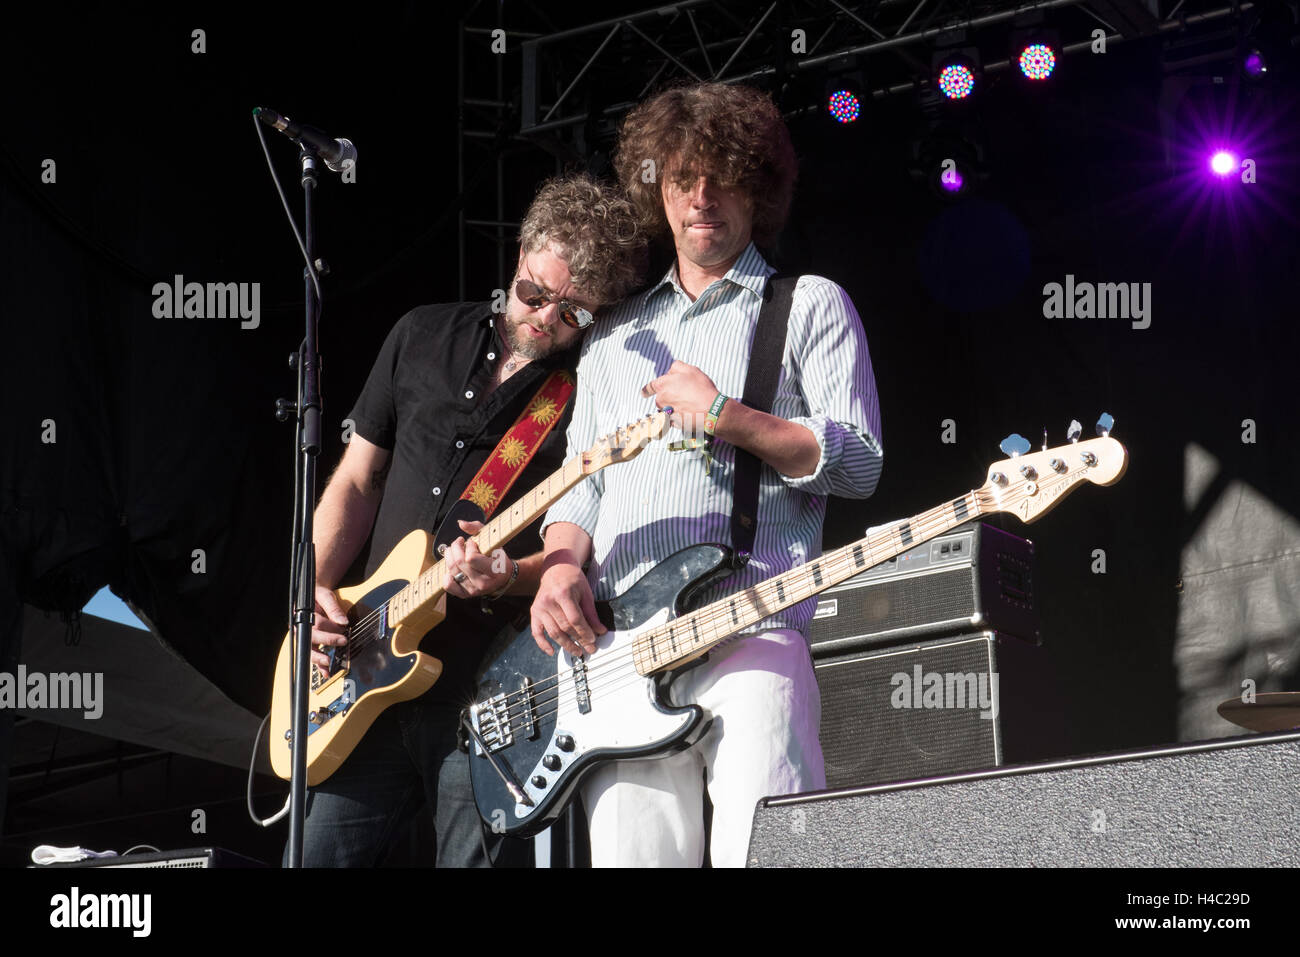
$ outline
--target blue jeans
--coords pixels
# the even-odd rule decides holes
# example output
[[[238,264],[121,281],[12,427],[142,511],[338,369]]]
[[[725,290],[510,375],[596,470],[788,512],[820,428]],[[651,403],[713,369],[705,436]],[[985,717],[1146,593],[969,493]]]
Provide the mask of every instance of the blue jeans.
[[[468,756],[456,746],[459,705],[417,699],[395,705],[382,713],[338,770],[319,786],[309,789],[304,834],[304,867],[378,867],[412,818],[427,805],[432,812],[436,836],[436,867],[530,866],[532,844],[492,833],[480,820],[471,791]]]

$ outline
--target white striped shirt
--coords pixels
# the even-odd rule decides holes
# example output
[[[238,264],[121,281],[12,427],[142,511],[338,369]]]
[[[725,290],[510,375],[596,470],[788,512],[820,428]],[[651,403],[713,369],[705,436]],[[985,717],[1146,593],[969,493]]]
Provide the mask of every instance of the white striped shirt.
[[[858,314],[844,289],[825,278],[806,275],[797,280],[773,414],[811,429],[822,453],[813,475],[790,479],[765,464],[761,475],[756,542],[748,565],[703,594],[705,602],[731,594],[820,556],[827,494],[864,499],[875,490],[883,460],[879,406],[865,335]],[[643,385],[666,372],[675,358],[700,368],[726,396],[741,397],[764,286],[773,270],[751,242],[725,277],[712,283],[693,304],[677,282],[676,263],[656,286],[619,304],[600,317],[585,341],[579,365],[573,417],[566,436],[570,458],[591,446],[598,437],[655,411],[654,399],[640,396]],[[544,523],[569,522],[582,527],[594,541],[589,577],[597,600],[620,595],[656,564],[686,546],[709,542],[729,544],[735,447],[715,440],[714,461],[708,475],[699,451],[669,451],[669,437],[650,444],[631,462],[609,466],[575,487],[549,510]],[[785,627],[805,632],[816,604],[812,599],[777,614],[746,631]]]

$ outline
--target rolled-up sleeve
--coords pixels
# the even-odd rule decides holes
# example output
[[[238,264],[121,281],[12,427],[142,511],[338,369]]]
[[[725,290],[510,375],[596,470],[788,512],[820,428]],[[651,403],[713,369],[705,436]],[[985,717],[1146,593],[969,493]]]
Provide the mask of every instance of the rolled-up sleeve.
[[[580,526],[590,536],[594,536],[603,486],[601,472],[596,473],[582,480],[549,509],[539,530],[543,541],[549,525],[558,522],[567,522]],[[590,447],[595,443],[596,418],[594,398],[589,388],[585,388],[581,363],[573,397],[574,405],[573,414],[566,435],[566,462]]]
[[[781,476],[787,486],[811,494],[827,494],[850,498],[866,498],[874,492],[882,470],[883,456],[879,402],[866,338],[860,318],[847,293],[833,281],[807,275],[800,280],[793,299],[789,324],[790,344],[788,378],[801,398],[806,414],[791,416],[789,420],[807,427],[815,437],[821,453],[814,473],[799,478]]]

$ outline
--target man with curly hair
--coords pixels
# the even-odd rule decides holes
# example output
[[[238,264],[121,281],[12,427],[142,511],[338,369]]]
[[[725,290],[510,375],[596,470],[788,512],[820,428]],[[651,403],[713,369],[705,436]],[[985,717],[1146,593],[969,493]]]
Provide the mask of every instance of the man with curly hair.
[[[343,644],[347,621],[335,591],[359,556],[366,556],[360,581],[372,575],[397,542],[416,527],[435,532],[544,382],[557,370],[575,371],[579,343],[597,310],[635,288],[644,270],[645,241],[627,198],[583,174],[550,181],[541,188],[522,222],[517,269],[500,316],[491,302],[426,305],[410,310],[391,329],[350,417],[356,428],[315,512],[316,597],[313,662],[327,667],[326,647]],[[474,693],[473,674],[491,636],[527,604],[515,597],[532,595],[540,575],[541,554],[528,554],[531,535],[524,531],[507,547],[508,561],[482,554],[462,535],[444,555],[448,567],[446,619],[424,639],[422,649],[443,661],[441,678],[422,697],[386,709],[335,774],[309,792],[304,841],[305,866],[374,866],[381,862],[405,824],[426,804],[433,812],[438,866],[484,866],[493,863],[522,863],[526,845],[483,832],[470,789],[467,762],[457,745],[458,710]],[[500,503],[503,509],[556,471],[564,460],[564,431],[573,403],[568,401],[562,417]],[[470,536],[482,526],[461,521],[459,528]],[[502,599],[494,615],[487,604]]]
[[[740,402],[765,288],[773,272],[754,243],[770,243],[785,223],[796,173],[793,148],[782,117],[765,93],[742,86],[703,84],[666,91],[631,111],[622,130],[614,164],[646,227],[673,240],[676,261],[658,283],[614,309],[584,344],[569,443],[571,453],[614,425],[669,405],[686,431],[710,435],[710,459],[657,442],[628,465],[599,474],[564,497],[546,515],[544,571],[532,609],[533,638],[550,653],[550,639],[574,655],[593,651],[603,628],[593,603],[622,593],[657,563],[690,544],[729,541],[736,449],[748,450],[762,462],[756,536],[749,563],[700,598],[707,602],[741,590],[819,556],[827,495],[867,497],[877,484],[883,457],[878,401],[865,336],[857,313],[843,288],[820,276],[800,276],[794,288],[777,390],[770,415]],[[605,764],[583,784],[594,864],[699,866],[705,853],[703,794],[706,785],[714,809],[709,849],[713,866],[743,866],[756,802],[764,796],[811,790],[826,786],[819,738],[820,700],[804,632],[816,605],[813,599],[778,612],[712,652],[707,662],[678,675],[670,691],[675,704],[697,703],[713,718],[709,731],[691,749],[668,757]]]

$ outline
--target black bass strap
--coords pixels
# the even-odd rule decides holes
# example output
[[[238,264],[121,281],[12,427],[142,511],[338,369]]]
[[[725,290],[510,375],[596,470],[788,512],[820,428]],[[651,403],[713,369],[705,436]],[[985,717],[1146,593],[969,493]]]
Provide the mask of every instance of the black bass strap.
[[[770,277],[764,287],[763,302],[754,332],[742,401],[745,406],[767,413],[771,413],[780,373],[793,294],[799,277]],[[751,452],[736,447],[731,532],[735,568],[743,567],[748,561],[755,542],[762,461]]]

